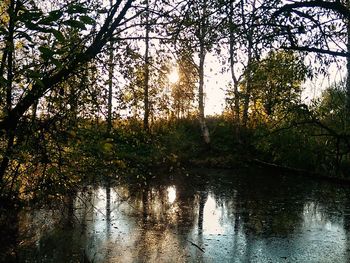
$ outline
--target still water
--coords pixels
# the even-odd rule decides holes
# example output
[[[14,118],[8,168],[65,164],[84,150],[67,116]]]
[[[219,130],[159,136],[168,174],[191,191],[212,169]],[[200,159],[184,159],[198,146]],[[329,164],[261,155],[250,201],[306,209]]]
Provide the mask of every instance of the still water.
[[[170,176],[162,174],[156,176],[145,183],[121,183],[116,186],[87,187],[73,197],[67,199],[65,208],[33,209],[19,213],[16,220],[15,245],[2,246],[4,262],[207,262],[350,262],[350,191],[347,187],[290,175],[286,176],[255,170],[238,171],[206,170]]]

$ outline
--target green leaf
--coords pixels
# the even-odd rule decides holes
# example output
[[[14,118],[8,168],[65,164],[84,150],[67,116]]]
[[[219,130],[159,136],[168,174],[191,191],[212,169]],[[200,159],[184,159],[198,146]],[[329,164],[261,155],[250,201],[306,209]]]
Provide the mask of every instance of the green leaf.
[[[113,144],[107,142],[103,144],[103,151],[108,154],[111,153],[112,153],[113,148]]]
[[[42,74],[37,71],[34,71],[30,69],[27,69],[28,77],[33,78],[41,78],[42,76]]]
[[[53,21],[57,21],[59,19],[63,16],[63,12],[60,10],[53,10],[55,11],[51,11],[49,14],[48,18],[49,18]]]
[[[57,40],[62,43],[65,42],[65,38],[63,34],[59,31],[58,30],[52,29],[52,32]]]
[[[24,11],[25,12],[21,14],[21,21],[27,22],[31,22],[40,20],[43,16],[43,14],[41,10],[30,10],[25,9]]]
[[[39,27],[37,27],[39,26],[29,21],[28,21],[26,22],[25,23],[26,27],[31,30],[36,30],[41,28]]]
[[[69,20],[68,20],[63,23],[71,27],[76,28],[82,29],[84,30],[86,29],[85,24],[80,21],[76,20],[71,20],[73,19]]]
[[[7,32],[6,28],[0,25],[0,33],[3,34],[7,34]]]
[[[108,13],[108,9],[107,8],[103,8],[96,11],[100,14],[103,14]]]
[[[51,61],[54,65],[55,64],[56,67],[60,69],[64,66],[62,64],[59,60],[52,58]]]
[[[50,166],[47,170],[47,173],[50,175],[55,174],[57,172],[57,168],[53,166],[51,168]]]
[[[79,18],[82,22],[86,24],[93,25],[95,24],[95,20],[92,18],[88,16],[87,16],[83,15],[85,16],[80,16],[80,18]]]
[[[53,10],[55,11],[51,11],[48,16],[45,17],[41,19],[38,23],[46,25],[52,25],[53,22],[55,22],[61,18],[63,14],[63,12],[58,10]]]
[[[46,47],[42,46],[38,48],[41,53],[43,58],[45,59],[49,59],[52,58],[55,53],[50,49]]]
[[[41,87],[43,87],[44,89],[45,85],[44,82],[40,79],[35,79],[35,83]]]

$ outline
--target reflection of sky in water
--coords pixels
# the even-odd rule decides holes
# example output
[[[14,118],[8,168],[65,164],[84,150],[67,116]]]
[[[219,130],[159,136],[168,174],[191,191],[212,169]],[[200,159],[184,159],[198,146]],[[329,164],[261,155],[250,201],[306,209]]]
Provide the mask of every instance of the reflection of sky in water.
[[[300,211],[285,211],[283,204],[289,200],[263,202],[259,205],[260,200],[250,200],[238,199],[236,191],[230,192],[219,198],[212,192],[203,191],[181,196],[181,190],[174,185],[165,187],[131,190],[125,187],[115,187],[107,189],[103,187],[92,189],[85,193],[80,193],[75,203],[75,217],[83,229],[65,231],[75,231],[72,235],[80,237],[78,247],[85,252],[92,262],[140,262],[164,262],[347,262],[347,235],[342,217],[331,215],[325,208],[313,201],[308,201],[300,206]],[[39,210],[30,220],[39,222],[41,212]],[[27,216],[23,227],[31,223]],[[73,240],[64,242],[78,242]]]
[[[168,198],[168,202],[171,204],[175,201],[176,197],[176,188],[173,186],[171,186],[167,188]]]
[[[150,262],[157,262],[162,259],[162,254],[167,252],[174,255],[173,246],[181,247],[173,231],[162,226],[153,220],[159,221],[162,218],[160,214],[164,212],[171,213],[170,217],[176,215],[176,209],[169,209],[169,211],[163,209],[164,201],[170,204],[174,203],[176,196],[176,188],[172,186],[167,188],[164,196],[165,200],[160,199],[159,192],[151,189],[150,194],[154,199],[148,200],[148,204],[142,203],[142,200],[130,200],[127,202],[122,200],[123,189],[119,188],[111,188],[109,194],[109,203],[106,189],[102,188],[98,188],[94,193],[92,203],[95,209],[90,220],[86,220],[88,224],[87,228],[88,232],[87,238],[91,240],[88,255],[95,262],[133,262],[134,259],[144,254],[151,259]],[[151,218],[145,225],[140,216],[145,208],[146,205]],[[179,253],[175,253],[179,259],[185,258],[185,251]],[[109,209],[110,215],[106,214]],[[106,220],[109,216],[110,220]]]
[[[209,196],[204,206],[203,221],[203,234],[223,234],[225,233],[225,229],[224,227],[226,222],[225,221],[225,214],[224,207],[220,206],[218,206],[213,196],[209,195]]]

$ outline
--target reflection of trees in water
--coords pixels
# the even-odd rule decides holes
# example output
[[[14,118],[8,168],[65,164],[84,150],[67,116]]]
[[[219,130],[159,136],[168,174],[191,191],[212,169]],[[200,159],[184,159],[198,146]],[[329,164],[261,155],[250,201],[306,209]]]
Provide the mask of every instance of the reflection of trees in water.
[[[111,232],[111,188],[109,184],[107,185],[106,186],[106,233],[107,239],[109,239]]]
[[[208,192],[204,190],[199,192],[199,205],[198,222],[198,233],[201,234],[202,234],[203,230],[204,211],[205,204],[208,198]]]
[[[10,214],[0,213],[0,262],[19,262],[18,255],[16,249],[20,242],[19,238],[20,234],[19,235],[20,230],[19,219],[18,211],[14,211]]]
[[[10,234],[12,239],[0,240],[0,251],[6,253],[2,246],[6,244],[12,246],[10,253],[6,256],[0,254],[0,262],[41,262],[49,259],[54,261],[56,259],[62,260],[62,262],[70,262],[70,260],[79,260],[80,254],[74,254],[73,251],[79,251],[79,246],[76,240],[77,233],[73,232],[72,224],[74,196],[73,197],[65,198],[64,203],[51,208],[41,208],[25,210],[17,214],[15,213],[11,216],[12,220],[8,222],[6,228],[1,227],[2,230],[6,230],[8,234]],[[0,238],[6,238],[2,234]]]
[[[252,238],[275,236],[284,237],[292,235],[301,228],[304,219],[303,210],[313,188],[308,186],[293,187],[293,180],[287,180],[277,178],[249,175],[245,178],[234,178],[235,175],[221,176],[200,174],[191,178],[179,176],[172,182],[158,184],[156,180],[141,188],[138,186],[133,189],[129,185],[129,192],[133,193],[135,206],[139,205],[141,215],[148,215],[143,224],[148,224],[146,231],[140,239],[140,243],[146,243],[152,232],[158,229],[160,232],[175,229],[182,246],[187,246],[186,239],[190,231],[198,228],[198,239],[194,240],[199,243],[203,230],[204,212],[209,192],[214,197],[217,207],[224,211],[225,220],[229,218],[230,222],[225,221],[225,224],[230,224],[234,226],[234,237],[236,241],[239,234],[244,234],[247,241]],[[171,205],[167,204],[167,187],[174,183],[177,193],[175,202]],[[253,245],[255,241],[246,242],[245,252],[248,259]]]
[[[97,240],[93,238],[94,232],[94,225],[97,219],[98,213],[102,213],[106,223],[106,240],[110,233],[111,221],[111,188],[107,186],[104,190],[106,199],[104,200],[105,210],[98,211],[95,205],[99,198],[98,193],[99,188],[85,187],[79,193],[73,192],[63,198],[61,206],[50,209],[46,208],[33,211],[30,215],[26,215],[22,228],[37,231],[28,235],[33,237],[35,242],[21,249],[20,258],[21,263],[24,259],[35,262],[40,262],[49,258],[53,262],[90,262],[87,258],[94,259],[95,251],[90,249],[99,245]],[[48,227],[43,227],[41,221],[48,225]]]
[[[198,198],[196,198],[196,193],[194,187],[185,181],[168,182],[160,184],[156,181],[152,181],[140,187],[140,185],[125,185],[125,186],[130,194],[128,202],[135,208],[136,212],[142,216],[144,223],[155,223],[164,225],[176,229],[179,224],[186,225],[190,228],[192,227],[195,219],[198,212],[194,208],[198,206]],[[169,202],[168,190],[170,186],[176,188],[176,198],[173,202]]]
[[[350,261],[350,194],[347,194],[345,200],[345,209],[343,210],[344,216],[343,224],[346,236],[346,258],[349,263]]]
[[[197,207],[199,207],[200,198],[196,195],[196,191],[192,184],[189,184],[184,180],[169,181],[160,183],[156,180],[148,182],[140,187],[140,185],[124,185],[128,190],[130,197],[128,201],[140,217],[139,223],[142,230],[138,232],[135,242],[137,245],[137,258],[153,261],[157,261],[161,260],[162,255],[165,256],[167,251],[171,254],[178,254],[179,260],[186,260],[186,250],[183,249],[188,245],[188,236],[190,232],[194,227],[198,213]],[[170,200],[168,190],[173,187],[176,191],[176,199]]]
[[[308,192],[299,191],[300,189],[288,186],[289,182],[277,177],[271,181],[271,176],[264,177],[260,174],[246,174],[246,178],[242,179],[242,175],[225,175],[222,179],[211,182],[213,194],[218,201],[223,203],[227,209],[228,216],[237,230],[242,227],[247,236],[252,235],[273,236],[287,236],[295,231],[303,223],[303,213],[304,205]],[[241,177],[234,180],[235,176]],[[293,197],[296,197],[297,203]]]
[[[305,231],[305,221],[313,221],[318,220],[315,224],[330,222],[337,225],[344,220],[344,227],[348,241],[347,259],[350,259],[350,199],[349,190],[342,189],[338,191],[339,186],[322,182],[318,183],[307,178],[275,177],[271,182],[271,175],[265,178],[261,176],[258,177],[249,175],[250,180],[245,179],[243,180],[239,179],[235,185],[235,179],[229,179],[215,180],[210,183],[212,186],[211,190],[217,201],[226,207],[228,217],[234,226],[234,233],[233,251],[237,249],[237,242],[239,230],[241,227],[247,241],[249,242],[245,242],[245,252],[246,260],[249,261],[256,238],[281,237],[295,236],[301,231]],[[294,251],[292,247],[301,245],[296,243],[289,243],[290,251]],[[265,247],[267,254],[270,247]]]
[[[89,239],[94,235],[85,230],[94,230],[94,220],[98,220],[96,214],[102,212],[105,220],[102,224],[105,231],[100,237],[103,241],[94,241],[94,248],[100,248],[98,242],[106,242],[113,237],[114,229],[112,225],[115,215],[124,214],[127,221],[120,221],[128,224],[133,237],[129,237],[137,248],[134,252],[134,257],[152,261],[162,261],[161,255],[178,253],[179,258],[185,257],[186,249],[189,245],[187,240],[191,240],[200,246],[204,243],[205,211],[208,200],[215,201],[216,208],[223,211],[224,223],[232,225],[232,251],[237,251],[239,239],[245,238],[244,257],[249,262],[251,255],[257,248],[256,238],[281,237],[287,237],[296,233],[304,226],[306,210],[310,217],[317,215],[325,221],[338,222],[343,223],[349,249],[350,247],[350,201],[349,190],[323,184],[316,184],[303,178],[282,178],[266,176],[259,174],[234,174],[230,171],[225,174],[211,174],[207,171],[188,177],[180,175],[171,180],[164,176],[162,180],[149,180],[145,183],[126,184],[114,187],[108,185],[104,188],[92,189],[88,188],[84,191],[66,197],[66,208],[63,214],[64,222],[71,224],[71,230],[67,231],[67,224],[62,228],[57,228],[42,235],[36,248],[26,254],[36,257],[69,258],[83,247],[89,250]],[[24,223],[15,226],[12,234],[15,238],[22,228],[26,228],[32,221],[28,220]],[[95,210],[98,190],[104,199],[99,203],[101,212]],[[176,199],[170,201],[168,194],[169,187],[176,189]],[[265,253],[273,253],[267,245]],[[295,244],[290,243],[292,251]],[[117,202],[114,196],[117,192]]]

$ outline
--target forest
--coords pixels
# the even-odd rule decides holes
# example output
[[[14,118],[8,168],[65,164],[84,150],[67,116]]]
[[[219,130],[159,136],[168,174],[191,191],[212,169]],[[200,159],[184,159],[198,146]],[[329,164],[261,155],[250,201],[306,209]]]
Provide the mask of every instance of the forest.
[[[346,179],[350,168],[348,119],[350,84],[345,68],[350,66],[348,48],[349,30],[347,2],[306,1],[284,4],[279,1],[173,1],[82,1],[27,1],[5,0],[0,5],[0,36],[1,40],[0,89],[1,166],[0,170],[1,198],[32,199],[39,195],[54,195],[77,185],[101,179],[95,177],[115,177],[120,174],[143,177],[152,169],[159,168],[169,169],[189,165],[224,167],[247,165],[254,160],[326,176]],[[305,81],[326,76],[333,78],[330,86],[318,87],[320,95],[307,103],[301,99]],[[215,96],[215,90],[225,90],[225,106],[221,112],[211,116],[205,114],[205,101],[208,95]],[[205,93],[209,69],[217,79],[229,76],[226,86],[214,87],[214,93]],[[343,73],[337,80],[327,69],[335,63]],[[214,56],[218,61],[214,69],[206,59],[209,55]],[[168,78],[171,72],[176,72],[174,81]]]
[[[186,172],[188,168],[237,169],[247,167],[263,167],[275,170],[339,182],[350,182],[350,76],[350,2],[346,0],[270,1],[250,0],[70,0],[1,0],[0,5],[0,215],[16,207],[61,201],[87,186],[129,180],[142,185],[150,184],[156,171],[167,173]],[[223,93],[220,111],[211,113],[209,102]]]

